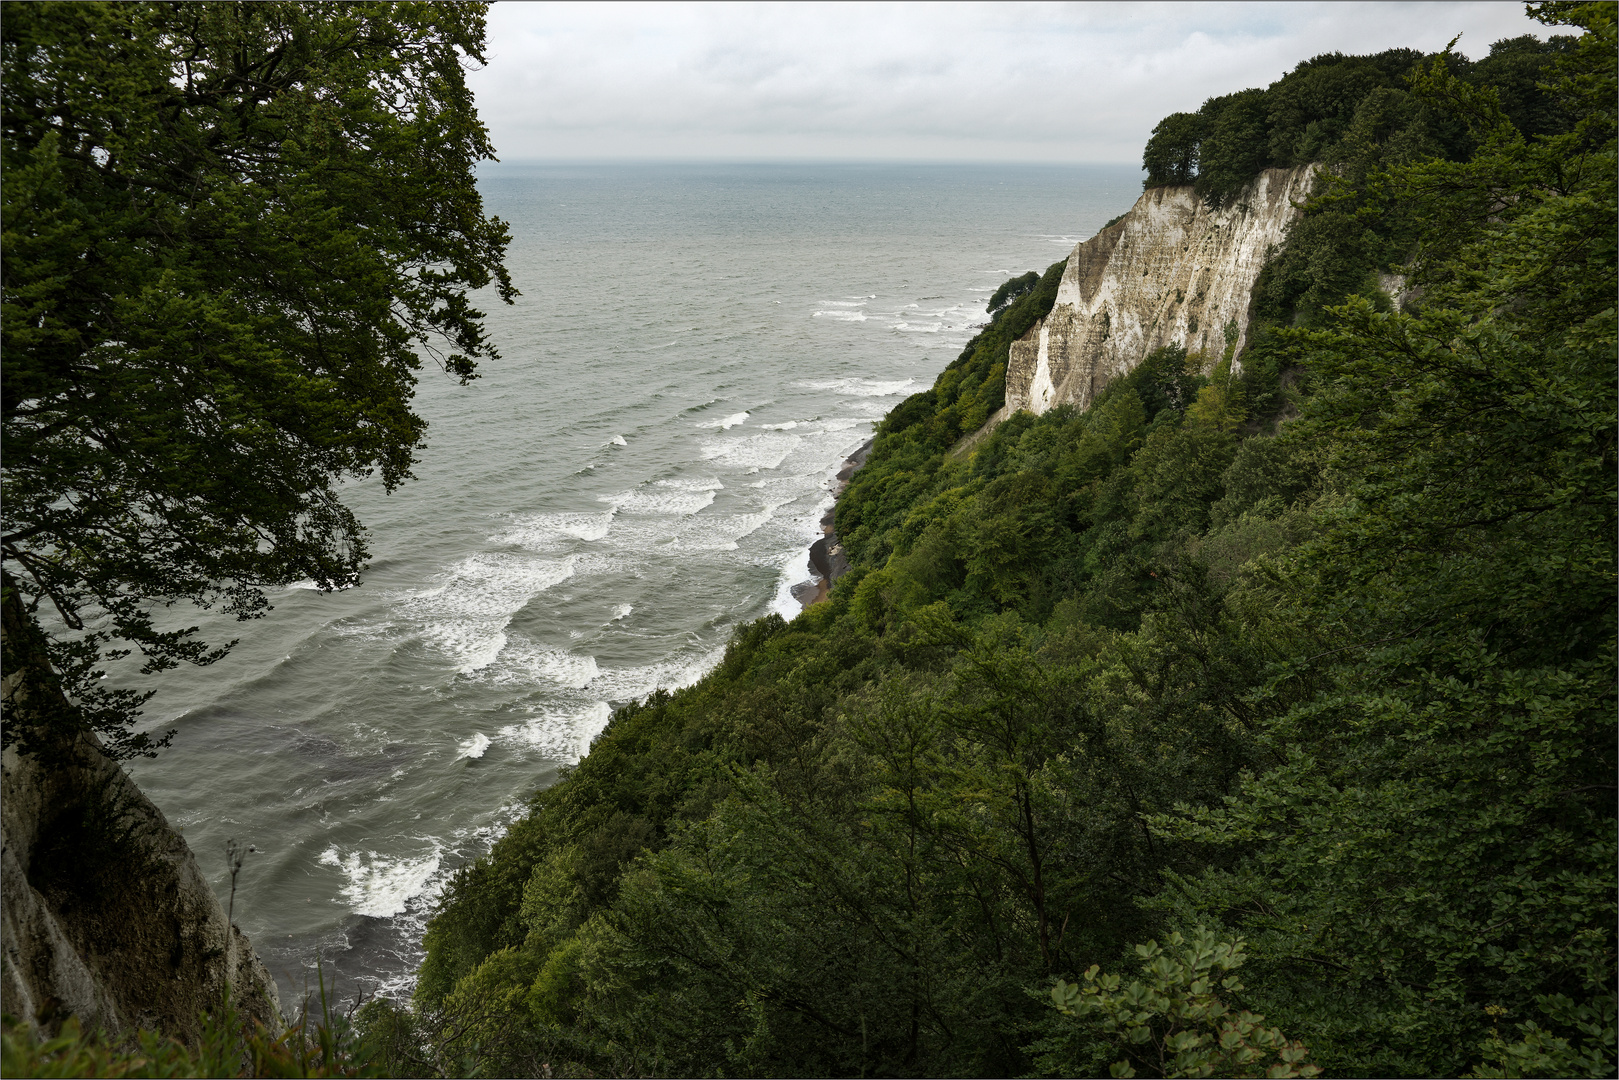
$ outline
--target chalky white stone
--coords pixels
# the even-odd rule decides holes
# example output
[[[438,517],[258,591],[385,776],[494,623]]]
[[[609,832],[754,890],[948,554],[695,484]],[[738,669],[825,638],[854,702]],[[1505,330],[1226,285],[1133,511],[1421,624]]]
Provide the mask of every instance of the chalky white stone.
[[[1269,254],[1283,242],[1286,229],[1308,197],[1317,165],[1266,170],[1224,208],[1211,210],[1188,185],[1161,186],[1144,191],[1128,215],[1072,249],[1052,311],[1011,345],[1004,407],[988,420],[986,430],[1022,409],[1037,415],[1066,402],[1085,409],[1108,382],[1127,373],[1158,346],[1184,344],[1197,367],[1206,372],[1217,363],[1225,347],[1224,326],[1236,322],[1239,354],[1247,339],[1251,291]]]

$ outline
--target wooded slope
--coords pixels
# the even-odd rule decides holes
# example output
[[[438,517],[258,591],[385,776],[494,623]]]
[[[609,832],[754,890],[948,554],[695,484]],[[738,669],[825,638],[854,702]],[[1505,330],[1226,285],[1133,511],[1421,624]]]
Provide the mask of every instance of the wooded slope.
[[[1587,31],[1544,66],[1551,126],[1526,133],[1503,108],[1503,93],[1423,63],[1401,90],[1364,98],[1403,117],[1347,150],[1255,292],[1267,328],[1240,360],[1158,349],[1086,410],[1013,416],[967,458],[947,451],[997,406],[1006,345],[1049,308],[1060,266],[1030,282],[935,385],[891,413],[836,517],[854,566],[824,602],[787,624],[773,616],[740,629],[722,664],[697,686],[621,710],[585,760],[450,889],[431,928],[414,1012],[376,1005],[365,1019],[395,1070],[710,1075],[974,1074],[1181,1074],[1608,1075],[1614,1063],[1615,40],[1611,5],[1545,11]],[[1403,311],[1363,284],[1397,257],[1411,288]],[[1461,153],[1433,153],[1414,138],[1430,121],[1466,130]]]

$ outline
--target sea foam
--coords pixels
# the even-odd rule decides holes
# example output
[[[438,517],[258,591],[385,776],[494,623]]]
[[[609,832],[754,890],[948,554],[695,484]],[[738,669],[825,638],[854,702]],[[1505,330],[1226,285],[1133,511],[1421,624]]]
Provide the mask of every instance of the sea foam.
[[[443,850],[436,839],[429,853],[418,857],[390,856],[373,851],[342,852],[335,846],[330,847],[319,856],[320,863],[340,870],[346,880],[338,892],[354,914],[386,919],[402,912],[410,900],[423,892],[439,868]]]
[[[660,480],[633,490],[598,496],[598,501],[610,503],[615,511],[634,514],[677,515],[693,514],[712,503],[715,498],[714,491],[723,489],[723,483],[716,478],[698,480]]]
[[[710,429],[717,428],[727,430],[743,423],[750,417],[750,412],[742,411],[717,420],[697,423],[696,427]]]
[[[594,657],[545,647],[519,635],[508,639],[498,656],[498,663],[492,664],[479,673],[483,678],[504,684],[532,685],[537,679],[544,679],[565,687],[581,690],[600,674]]]
[[[482,757],[490,744],[490,739],[480,732],[475,734],[469,739],[464,740],[459,743],[456,759],[477,759]]]
[[[857,397],[882,397],[913,393],[923,387],[919,380],[912,378],[900,380],[883,380],[857,377],[827,380],[809,380],[798,382],[793,385],[811,389],[829,390],[839,394]]]
[[[567,709],[547,708],[525,722],[502,727],[498,734],[502,741],[522,750],[537,751],[549,759],[566,764],[574,764],[588,753],[591,743],[610,722],[612,710],[606,701],[598,701],[582,708]]]
[[[408,599],[401,607],[401,613],[421,622],[423,639],[450,656],[462,673],[471,673],[491,664],[506,642],[505,629],[512,615],[537,594],[572,576],[576,559],[573,555],[561,560],[548,560],[524,553],[482,552],[461,560],[447,572],[442,585]]]
[[[588,542],[598,541],[606,536],[611,527],[615,511],[610,509],[603,513],[549,513],[523,516],[489,538],[491,543],[518,546],[541,552],[555,549],[559,543],[566,543],[568,538]]]
[[[743,438],[709,442],[699,449],[704,459],[715,464],[740,469],[775,469],[800,442],[799,436],[782,432],[769,432]]]

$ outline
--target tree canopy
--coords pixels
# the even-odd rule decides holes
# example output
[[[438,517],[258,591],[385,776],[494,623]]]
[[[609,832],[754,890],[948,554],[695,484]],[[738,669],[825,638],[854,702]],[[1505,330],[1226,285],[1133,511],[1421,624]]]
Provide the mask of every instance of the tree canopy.
[[[464,79],[466,65],[483,61],[485,5],[404,3],[220,3],[6,3],[0,161],[3,166],[4,536],[7,672],[27,672],[39,691],[18,695],[4,737],[28,744],[46,731],[97,730],[115,757],[150,752],[156,743],[129,730],[143,693],[104,689],[96,676],[106,660],[138,649],[146,672],[217,659],[229,646],[154,623],[155,608],[189,602],[251,618],[268,609],[264,587],[306,579],[327,590],[355,583],[367,557],[364,528],[338,496],[339,481],[378,473],[389,489],[407,479],[426,426],[410,404],[424,356],[464,383],[493,351],[467,293],[491,284],[506,303],[516,294],[502,264],[507,228],[483,212],[472,166],[494,155]],[[45,707],[59,684],[73,704],[66,713]]]
[[[1409,78],[1371,88],[1336,139],[1349,148],[1274,260],[1254,341],[1240,357],[1159,349],[1101,391],[1089,409],[1013,415],[967,453],[953,450],[1001,400],[1006,344],[1050,307],[1061,263],[1004,308],[936,383],[889,414],[836,514],[852,566],[821,605],[740,628],[719,667],[697,685],[620,709],[585,757],[480,861],[457,874],[430,926],[413,1010],[377,1003],[363,1018],[395,1072],[435,1076],[445,1062],[480,1075],[1342,1075],[1607,1076],[1615,1069],[1615,301],[1615,34],[1612,4],[1537,6],[1541,19],[1584,29],[1535,70],[1533,110],[1450,55],[1402,65]],[[1406,283],[1394,297],[1367,274],[1395,264]],[[1287,261],[1295,243],[1323,267],[1319,272]]]
[[[1156,126],[1142,154],[1147,186],[1195,183],[1198,195],[1216,207],[1237,194],[1261,170],[1272,167],[1288,168],[1313,162],[1339,166],[1361,146],[1354,136],[1387,112],[1389,94],[1411,105],[1400,113],[1403,141],[1416,144],[1420,152],[1464,159],[1475,147],[1468,125],[1457,115],[1408,98],[1407,78],[1429,58],[1412,49],[1393,49],[1370,56],[1326,54],[1307,60],[1264,90],[1255,88],[1207,99],[1198,111],[1173,113]],[[1566,129],[1568,119],[1542,87],[1548,65],[1571,48],[1574,37],[1556,34],[1546,41],[1526,35],[1496,42],[1485,59],[1476,63],[1454,53],[1445,54],[1449,71],[1469,85],[1492,87],[1505,117],[1526,135],[1550,135]],[[1392,134],[1385,129],[1376,133],[1380,143]]]

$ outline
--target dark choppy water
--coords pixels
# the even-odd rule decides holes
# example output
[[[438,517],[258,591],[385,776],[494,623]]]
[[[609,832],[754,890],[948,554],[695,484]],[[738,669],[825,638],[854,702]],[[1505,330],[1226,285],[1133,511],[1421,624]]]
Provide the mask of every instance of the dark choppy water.
[[[345,991],[409,992],[426,914],[450,872],[486,851],[530,794],[585,751],[616,705],[696,680],[718,657],[733,625],[773,610],[792,615],[791,585],[808,578],[805,551],[830,500],[831,474],[900,397],[926,387],[968,340],[990,291],[1013,273],[1044,268],[1136,199],[1140,173],[1125,167],[611,165],[490,167],[481,181],[489,210],[511,223],[510,269],[523,295],[512,309],[491,304],[489,326],[502,354],[470,388],[428,376],[417,401],[432,430],[415,481],[390,497],[374,482],[352,485],[349,497],[373,533],[374,562],[362,586],[333,596],[290,587],[260,623],[205,623],[215,638],[243,637],[232,657],[208,670],[170,673],[147,712],[153,726],[179,728],[173,749],[132,771],[186,837],[224,896],[224,844],[231,836],[260,848],[242,873],[235,913],[292,1001],[312,979],[317,956]]]

